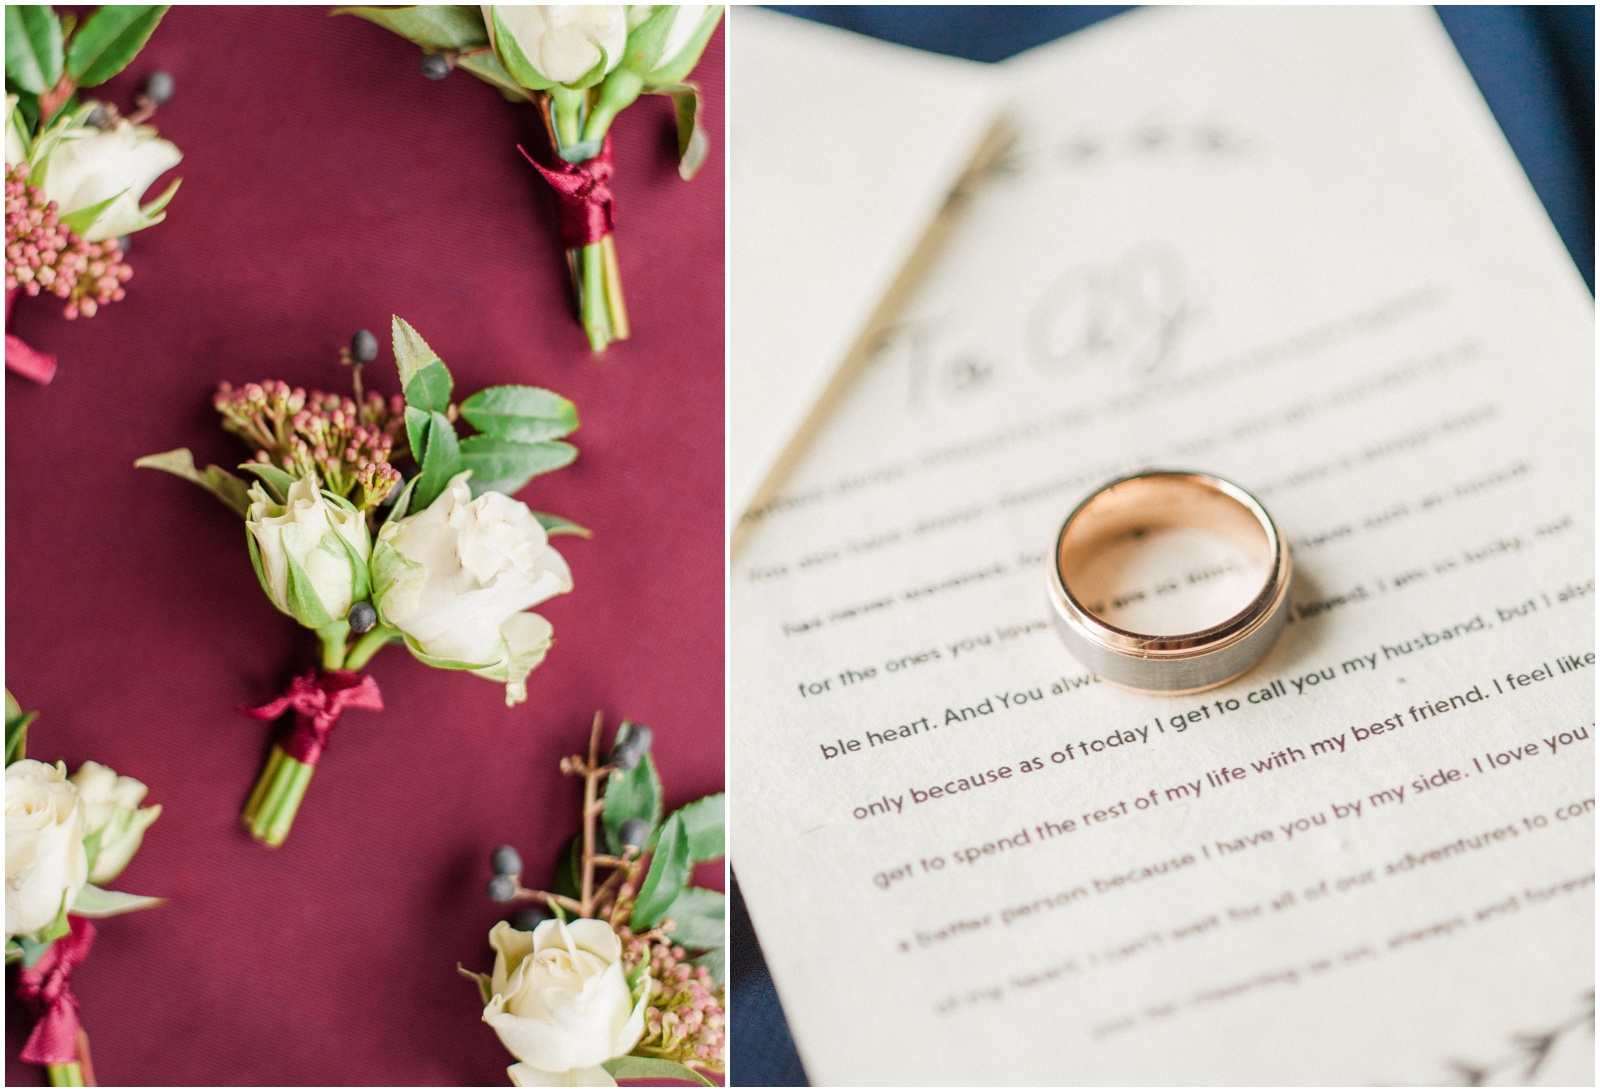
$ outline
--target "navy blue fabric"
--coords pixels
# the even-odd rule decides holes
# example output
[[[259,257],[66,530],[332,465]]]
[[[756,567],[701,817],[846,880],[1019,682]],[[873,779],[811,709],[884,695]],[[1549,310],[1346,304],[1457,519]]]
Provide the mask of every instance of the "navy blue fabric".
[[[1594,287],[1594,6],[1446,6],[1436,9],[1589,287]],[[1122,12],[1126,7],[940,6],[828,6],[794,5],[775,9],[901,44],[978,61],[995,62]],[[731,982],[732,1082],[743,1085],[795,1086],[807,1083],[744,904],[735,881]]]

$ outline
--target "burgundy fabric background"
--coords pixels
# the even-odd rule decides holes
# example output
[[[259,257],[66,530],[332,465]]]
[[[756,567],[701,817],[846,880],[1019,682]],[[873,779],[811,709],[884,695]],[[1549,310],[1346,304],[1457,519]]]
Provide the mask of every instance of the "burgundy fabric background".
[[[541,879],[576,826],[581,785],[557,773],[559,756],[580,749],[595,708],[649,723],[672,807],[723,787],[723,56],[720,30],[695,76],[705,91],[711,158],[692,185],[677,179],[670,100],[646,97],[615,124],[618,243],[634,338],[592,358],[571,313],[550,195],[514,145],[548,156],[538,118],[463,72],[435,84],[420,77],[416,47],[378,27],[319,8],[175,7],[108,96],[127,109],[136,85],[156,67],[174,73],[178,95],[155,120],[185,154],[170,220],[134,238],[128,299],[69,323],[49,301],[21,299],[12,331],[61,359],[57,381],[45,388],[6,376],[6,682],[26,708],[43,711],[30,736],[30,757],[98,760],[145,781],[166,810],[116,888],[169,897],[166,906],[106,922],[77,983],[99,1079],[106,1084],[506,1084],[504,1053],[455,963],[488,970],[487,928],[501,916],[484,895],[490,848],[510,840]],[[267,748],[268,730],[233,709],[273,697],[313,656],[311,636],[271,608],[252,573],[239,520],[196,486],[131,465],[136,456],[189,445],[200,460],[232,465],[246,453],[218,428],[208,399],[217,381],[277,377],[312,388],[347,389],[335,352],[361,326],[378,333],[383,350],[367,385],[393,392],[389,314],[406,316],[449,364],[461,394],[504,381],[548,386],[577,402],[579,461],[533,482],[520,498],[593,528],[594,539],[558,538],[577,588],[539,608],[555,625],[556,647],[529,681],[529,702],[508,712],[500,686],[386,649],[372,663],[389,711],[349,714],[337,729],[286,847],[270,852],[249,841],[236,817]],[[43,1071],[15,1060],[27,1027],[21,1005],[7,1004],[7,1084],[39,1084]],[[699,882],[721,887],[722,869],[701,867]]]

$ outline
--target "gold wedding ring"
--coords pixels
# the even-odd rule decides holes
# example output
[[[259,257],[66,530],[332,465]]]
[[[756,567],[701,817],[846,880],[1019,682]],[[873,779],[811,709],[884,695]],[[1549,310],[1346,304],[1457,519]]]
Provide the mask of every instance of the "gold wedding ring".
[[[1233,680],[1258,662],[1272,646],[1288,618],[1291,565],[1289,550],[1270,515],[1257,500],[1240,487],[1210,474],[1150,469],[1106,484],[1077,506],[1061,526],[1048,567],[1048,589],[1056,631],[1075,657],[1105,680],[1136,691],[1176,695],[1206,690]],[[1092,613],[1074,593],[1074,584],[1097,553],[1123,540],[1140,537],[1150,531],[1167,527],[1207,529],[1239,543],[1266,567],[1265,583],[1243,609],[1215,625],[1191,633],[1149,634],[1118,628]]]

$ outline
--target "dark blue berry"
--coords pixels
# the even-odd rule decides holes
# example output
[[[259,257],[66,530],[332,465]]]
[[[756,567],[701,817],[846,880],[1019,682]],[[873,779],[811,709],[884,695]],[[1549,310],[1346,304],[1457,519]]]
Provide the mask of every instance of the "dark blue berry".
[[[547,908],[539,904],[522,907],[512,915],[509,922],[516,929],[527,932],[531,932],[540,924],[553,916]]]
[[[487,886],[487,893],[491,901],[498,903],[506,903],[515,898],[518,888],[517,880],[511,875],[496,875],[489,882]]]
[[[144,93],[154,105],[162,105],[171,100],[175,92],[175,81],[171,74],[163,70],[157,70],[150,75],[145,82]]]
[[[365,364],[370,363],[376,358],[379,346],[376,338],[371,331],[363,329],[357,331],[353,336],[350,343],[350,352],[352,359],[359,363]]]
[[[104,104],[96,103],[85,118],[87,124],[96,128],[105,128],[109,122],[109,116]]]
[[[370,602],[360,601],[352,605],[347,615],[347,619],[351,632],[358,635],[367,633],[374,628],[378,621],[377,612]]]
[[[631,741],[626,741],[615,746],[610,757],[610,763],[619,771],[628,772],[637,767],[643,753],[631,745]]]
[[[650,830],[649,824],[643,818],[631,818],[623,823],[619,830],[618,838],[622,845],[643,848],[648,838]]]
[[[431,53],[424,55],[421,61],[421,70],[423,75],[430,80],[439,80],[449,76],[451,65],[448,59],[443,54]]]
[[[637,749],[641,756],[649,751],[652,743],[653,735],[652,730],[647,726],[637,724],[633,726],[627,741],[629,746]]]
[[[500,845],[491,855],[491,868],[496,874],[504,876],[517,876],[521,874],[523,865],[520,857],[516,850],[510,845]]]

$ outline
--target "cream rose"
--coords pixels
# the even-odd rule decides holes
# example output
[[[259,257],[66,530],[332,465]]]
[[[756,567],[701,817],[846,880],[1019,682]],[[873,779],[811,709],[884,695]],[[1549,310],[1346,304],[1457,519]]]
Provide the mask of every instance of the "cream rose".
[[[621,942],[610,924],[593,918],[568,922],[544,921],[531,934],[499,922],[489,934],[496,958],[483,1017],[519,1062],[508,1069],[514,1084],[524,1086],[616,1084],[600,1063],[628,1054],[643,1034],[650,980],[643,974],[631,990],[621,962]]]
[[[66,131],[35,169],[34,179],[65,216],[110,199],[110,203],[79,234],[92,243],[139,230],[161,221],[164,207],[175,186],[143,209],[139,203],[156,178],[178,164],[183,156],[174,144],[158,137],[154,128],[120,120],[104,130],[88,125],[76,125]]]
[[[371,541],[364,516],[354,506],[319,489],[315,475],[308,474],[291,485],[284,506],[272,501],[258,483],[252,486],[246,524],[251,539],[252,558],[263,587],[276,607],[310,628],[318,629],[345,618],[354,603],[367,597],[370,590],[369,564]]]
[[[525,677],[541,662],[552,642],[552,626],[542,617],[525,610],[555,595],[573,590],[572,578],[563,557],[550,545],[544,529],[525,505],[495,491],[473,500],[463,472],[425,510],[388,523],[380,530],[372,561],[374,604],[383,623],[401,632],[413,654],[435,666],[464,669],[505,684],[508,706],[526,700]]]
[[[482,11],[494,50],[510,74],[526,87],[545,89],[558,85],[575,87],[592,85],[618,65],[627,44],[628,28],[624,5],[513,5],[509,6],[483,6]]]
[[[161,815],[161,806],[139,807],[148,790],[146,785],[135,778],[119,775],[111,768],[93,761],[87,761],[69,778],[78,790],[84,812],[84,840],[89,859],[88,882],[98,885],[111,881],[124,870],[139,847],[145,831]]]
[[[53,766],[35,760],[19,759],[5,768],[6,890],[5,914],[7,937],[31,935],[52,925],[64,906],[71,906],[87,880],[88,864],[84,845],[85,813],[77,788],[68,780],[63,762]]]

